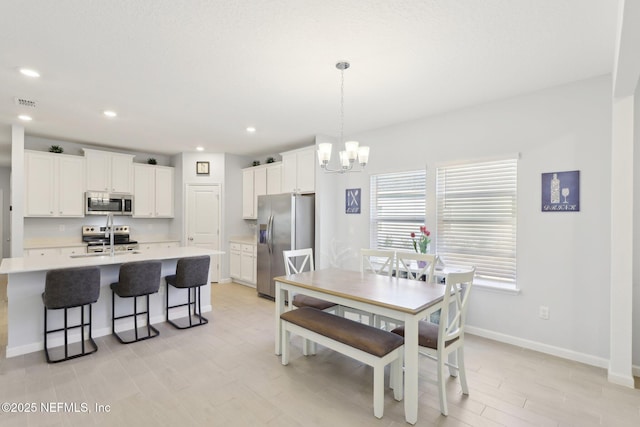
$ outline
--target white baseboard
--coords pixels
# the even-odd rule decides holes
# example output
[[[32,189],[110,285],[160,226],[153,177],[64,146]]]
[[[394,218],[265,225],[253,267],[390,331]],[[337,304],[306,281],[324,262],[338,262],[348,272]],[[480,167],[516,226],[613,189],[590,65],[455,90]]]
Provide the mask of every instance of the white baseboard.
[[[499,333],[492,331],[467,325],[466,331],[470,334],[521,347],[562,358],[606,369],[608,371],[609,363],[608,359],[574,351],[563,348],[521,338]],[[615,375],[608,372],[608,376],[608,380],[613,383],[633,388],[634,386],[634,381],[633,377]],[[632,365],[632,376],[640,376],[640,366]]]
[[[218,280],[217,284],[218,283],[223,284],[231,283],[232,281],[232,279],[230,278],[225,278]],[[214,285],[215,283],[215,282],[211,284]]]
[[[583,363],[590,365],[607,369],[609,365],[609,360],[607,359],[570,350],[563,348],[521,338],[499,333],[492,331],[467,325],[466,330],[469,334],[475,335],[501,342],[525,348],[547,354]]]

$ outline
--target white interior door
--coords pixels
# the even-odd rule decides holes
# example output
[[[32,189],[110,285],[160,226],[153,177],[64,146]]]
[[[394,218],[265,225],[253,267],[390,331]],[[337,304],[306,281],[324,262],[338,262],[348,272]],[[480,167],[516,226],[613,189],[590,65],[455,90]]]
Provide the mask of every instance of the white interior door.
[[[196,246],[219,250],[220,248],[220,186],[216,184],[210,185],[197,185],[187,184],[186,240],[187,246]],[[220,273],[220,256],[213,256],[211,266],[211,275],[210,280],[213,282],[218,282]]]

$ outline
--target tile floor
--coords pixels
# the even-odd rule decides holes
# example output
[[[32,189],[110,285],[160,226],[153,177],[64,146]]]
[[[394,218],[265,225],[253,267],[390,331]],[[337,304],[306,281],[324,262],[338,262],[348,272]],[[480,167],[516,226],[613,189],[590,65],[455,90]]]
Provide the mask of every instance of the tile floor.
[[[322,348],[315,357],[304,358],[295,339],[291,364],[284,368],[273,352],[273,302],[255,296],[255,290],[234,283],[212,286],[213,311],[208,325],[180,332],[164,324],[159,325],[160,338],[123,346],[110,336],[97,339],[100,350],[94,355],[54,365],[47,365],[42,352],[6,359],[3,348],[0,360],[0,402],[36,403],[36,413],[0,413],[1,426],[255,426],[404,426],[403,403],[394,401],[390,391],[386,392],[384,417],[379,421],[372,414],[372,374],[369,367]],[[457,380],[450,379],[448,386],[450,416],[440,416],[435,386],[426,381],[435,378],[432,365],[424,359],[420,374],[420,405],[418,426],[640,426],[640,390],[621,387],[607,383],[605,370],[468,335],[466,345],[470,397],[462,396]],[[0,306],[0,331],[6,327],[6,296]],[[67,411],[53,412],[58,402],[68,405]],[[43,412],[42,404],[49,405],[49,412]]]

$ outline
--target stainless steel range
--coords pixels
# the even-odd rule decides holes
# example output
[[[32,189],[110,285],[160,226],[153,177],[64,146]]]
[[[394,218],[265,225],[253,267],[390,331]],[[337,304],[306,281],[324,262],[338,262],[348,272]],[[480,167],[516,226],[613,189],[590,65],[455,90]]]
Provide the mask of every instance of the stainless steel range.
[[[110,237],[109,232],[111,227],[103,226],[82,226],[82,240],[87,243],[87,253],[98,253],[102,252],[107,253],[111,251],[110,242]],[[114,231],[114,251],[132,251],[138,249],[138,242],[130,239],[130,228],[126,225],[118,225],[112,227]]]

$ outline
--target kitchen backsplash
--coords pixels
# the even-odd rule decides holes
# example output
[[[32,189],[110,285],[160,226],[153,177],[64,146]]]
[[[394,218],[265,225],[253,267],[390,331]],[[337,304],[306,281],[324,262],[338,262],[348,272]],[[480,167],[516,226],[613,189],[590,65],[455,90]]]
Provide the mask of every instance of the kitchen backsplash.
[[[91,225],[102,226],[106,225],[106,216],[89,216],[82,218],[24,218],[24,239],[25,243],[37,241],[57,241],[66,242],[81,241],[81,227],[84,225]],[[114,221],[115,225],[130,225],[130,230],[131,238],[140,241],[150,241],[179,239],[179,236],[172,236],[170,233],[170,227],[171,219],[140,219],[124,216],[115,216]]]

